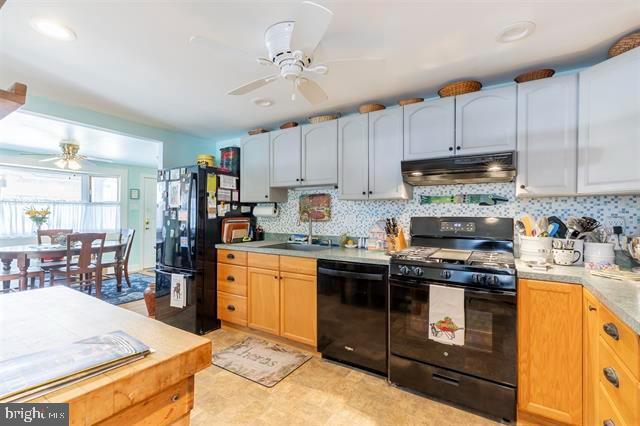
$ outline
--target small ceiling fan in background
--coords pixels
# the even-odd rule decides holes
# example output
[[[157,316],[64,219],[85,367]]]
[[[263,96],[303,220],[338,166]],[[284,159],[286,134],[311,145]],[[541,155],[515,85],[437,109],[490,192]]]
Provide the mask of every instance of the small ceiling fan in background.
[[[87,157],[79,154],[80,147],[77,141],[73,139],[66,139],[61,141],[59,145],[61,150],[61,153],[53,157],[37,160],[40,162],[54,162],[57,168],[73,170],[80,170],[83,165],[94,165],[96,164],[89,160],[112,163],[112,161],[100,158]],[[23,154],[21,155],[33,156],[39,154]]]
[[[310,104],[315,105],[329,99],[326,93],[309,75],[326,75],[329,70],[328,63],[335,62],[342,62],[382,61],[378,58],[344,59],[317,64],[314,61],[314,55],[332,20],[333,12],[324,6],[308,1],[303,1],[298,8],[295,19],[276,23],[266,29],[264,36],[268,57],[262,57],[256,58],[257,63],[264,66],[273,66],[279,68],[278,72],[244,84],[228,92],[227,95],[244,95],[273,82],[281,78],[292,82],[294,89],[291,100],[295,100],[295,92],[298,91]],[[217,47],[229,48],[226,45],[202,36],[191,36],[189,43],[204,43]]]

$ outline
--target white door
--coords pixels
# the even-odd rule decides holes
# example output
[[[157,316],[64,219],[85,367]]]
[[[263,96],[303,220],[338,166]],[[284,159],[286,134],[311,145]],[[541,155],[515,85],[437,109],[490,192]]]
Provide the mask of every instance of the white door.
[[[518,196],[557,195],[571,195],[576,193],[577,161],[577,103],[578,78],[576,74],[533,81],[518,85],[518,157],[518,170],[516,192]]]
[[[241,173],[240,192],[241,202],[266,202],[270,201],[269,178],[269,133],[263,133],[258,135],[248,136],[242,139],[241,144]]]
[[[456,155],[468,155],[514,151],[516,147],[516,84],[503,87],[475,92],[457,96],[455,100],[456,106]]]
[[[301,127],[295,127],[271,132],[270,137],[271,180],[270,183],[272,187],[294,187],[300,185],[301,173]]]
[[[444,157],[453,155],[455,140],[455,106],[454,97],[447,97],[404,106],[404,160],[414,160]]]
[[[368,199],[368,151],[369,147],[368,140],[368,114],[359,114],[343,117],[338,120],[338,167],[339,191],[341,199],[357,200]]]
[[[144,269],[153,268],[156,262],[156,223],[155,223],[157,208],[157,202],[156,198],[157,192],[157,181],[156,177],[143,177],[143,189],[142,193],[143,215],[142,248],[142,266]]]
[[[408,199],[409,189],[403,182],[401,170],[401,162],[403,158],[403,111],[401,107],[395,107],[369,113],[369,199]]]
[[[640,192],[640,49],[636,48],[580,72],[579,106],[579,117],[578,192],[582,194],[631,192]]]
[[[302,185],[336,185],[338,182],[338,139],[337,120],[328,121],[316,124],[311,124],[302,126]]]

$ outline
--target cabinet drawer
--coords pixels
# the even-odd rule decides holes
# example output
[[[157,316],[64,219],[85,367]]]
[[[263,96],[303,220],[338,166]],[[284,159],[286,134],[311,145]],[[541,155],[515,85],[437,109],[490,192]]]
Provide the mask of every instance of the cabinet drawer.
[[[251,267],[263,269],[278,270],[279,266],[279,256],[277,255],[249,252],[248,255],[248,266]]]
[[[624,422],[618,410],[613,403],[604,386],[601,382],[598,387],[598,397],[597,420],[596,425],[627,426],[627,423]]]
[[[247,265],[247,252],[220,249],[218,252],[218,261],[222,263],[245,266]]]
[[[623,364],[613,351],[601,337],[598,350],[598,371],[600,384],[605,390],[622,417],[627,424],[637,424],[638,396],[638,383],[627,368]],[[605,369],[610,372],[609,380],[605,374]]]
[[[316,259],[299,257],[287,256],[280,256],[280,265],[279,267],[281,272],[289,272],[307,275],[311,275],[315,276],[317,274],[316,263]]]
[[[636,379],[640,378],[640,364],[639,337],[636,333],[623,323],[613,314],[606,307],[602,306],[599,315],[600,322],[599,333],[607,344],[612,348],[614,352],[628,368]]]
[[[222,292],[218,292],[218,318],[222,320],[245,326],[247,325],[247,298]]]
[[[222,263],[218,263],[217,270],[217,277],[218,291],[229,293],[241,296],[247,296],[247,272],[246,267],[242,266],[232,265]]]

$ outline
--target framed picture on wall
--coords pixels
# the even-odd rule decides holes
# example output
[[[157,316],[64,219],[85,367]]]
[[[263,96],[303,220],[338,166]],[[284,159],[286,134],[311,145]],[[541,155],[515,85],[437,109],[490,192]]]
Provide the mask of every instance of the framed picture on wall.
[[[129,192],[129,198],[133,200],[139,200],[140,198],[140,189],[135,188],[131,188]]]

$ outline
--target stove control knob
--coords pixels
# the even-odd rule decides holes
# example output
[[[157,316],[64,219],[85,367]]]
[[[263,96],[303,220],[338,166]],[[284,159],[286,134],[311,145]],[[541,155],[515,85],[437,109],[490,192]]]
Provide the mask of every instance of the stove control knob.
[[[483,284],[485,281],[485,275],[481,274],[473,274],[472,277],[472,282],[475,284]]]
[[[492,287],[499,287],[500,285],[500,281],[498,277],[493,275],[488,277],[487,278],[487,284]]]
[[[399,270],[402,275],[408,275],[410,272],[409,268],[406,266],[403,265],[399,267]]]
[[[444,279],[448,279],[451,278],[451,272],[446,270],[444,270],[440,272],[440,277]]]
[[[418,267],[414,267],[413,269],[413,273],[417,276],[421,276],[423,275],[423,271],[422,268]]]

